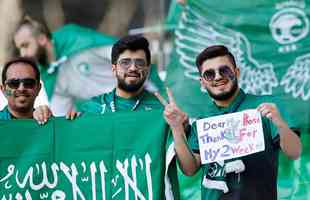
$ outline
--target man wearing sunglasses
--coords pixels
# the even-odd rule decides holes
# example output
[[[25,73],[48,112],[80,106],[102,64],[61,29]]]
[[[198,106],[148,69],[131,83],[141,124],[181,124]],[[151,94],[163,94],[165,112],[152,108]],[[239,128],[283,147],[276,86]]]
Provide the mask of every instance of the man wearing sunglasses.
[[[301,153],[301,143],[298,136],[290,129],[288,125],[283,119],[274,103],[269,103],[270,98],[265,96],[260,97],[253,95],[246,94],[239,88],[238,81],[240,74],[239,68],[236,65],[234,57],[225,46],[218,45],[209,47],[203,50],[198,56],[196,60],[196,64],[201,75],[200,80],[201,86],[206,89],[214,104],[209,109],[210,113],[204,116],[204,118],[242,111],[248,109],[256,109],[261,113],[265,144],[265,150],[261,152],[237,158],[202,165],[201,162],[197,134],[197,130],[196,123],[193,124],[190,136],[187,141],[182,122],[184,114],[177,106],[170,91],[168,91],[169,102],[166,102],[160,95],[156,95],[165,106],[164,116],[172,130],[175,143],[175,148],[180,166],[183,172],[187,175],[194,175],[201,167],[203,174],[201,185],[202,197],[203,200],[259,200],[264,199],[273,200],[277,200],[277,182],[278,154],[280,148],[290,159],[297,159]]]
[[[35,62],[30,59],[26,58],[17,58],[12,60],[11,60],[4,65],[2,73],[2,81],[1,90],[5,96],[8,102],[8,106],[5,107],[0,113],[0,120],[20,119],[33,118],[34,102],[41,88],[40,79],[40,73],[37,66]]]
[[[99,113],[103,114],[109,112],[144,110],[160,109],[162,106],[155,96],[144,88],[144,84],[147,79],[150,72],[151,55],[150,53],[148,41],[143,37],[139,36],[125,36],[115,43],[112,48],[112,72],[117,81],[117,85],[111,92],[100,95],[87,102],[80,107],[80,111],[86,112]]]
[[[102,114],[128,111],[132,112],[137,111],[149,111],[163,108],[160,102],[156,97],[156,96],[145,89],[144,85],[150,73],[151,54],[149,48],[149,43],[145,37],[130,35],[122,38],[115,43],[112,48],[112,71],[117,81],[116,87],[110,92],[97,96],[86,102],[79,107],[79,110],[86,114],[89,113],[93,113]],[[172,161],[169,166],[168,173],[172,186],[172,192],[166,192],[166,199],[171,199],[171,195],[173,195],[173,199],[179,199],[178,183],[176,173],[176,163]],[[73,119],[81,113],[72,111],[67,114],[67,119]],[[187,116],[184,116],[183,123],[187,122]]]

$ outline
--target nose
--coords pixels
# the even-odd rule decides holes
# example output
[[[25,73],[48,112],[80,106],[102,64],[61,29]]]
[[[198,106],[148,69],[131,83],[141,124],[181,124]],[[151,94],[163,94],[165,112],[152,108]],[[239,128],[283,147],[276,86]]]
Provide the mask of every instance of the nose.
[[[27,89],[25,88],[23,83],[20,83],[17,89],[18,90],[22,90]]]
[[[33,57],[34,56],[32,50],[28,48],[23,48],[23,47],[19,49],[20,56],[25,57]]]
[[[20,49],[20,56],[24,57],[28,57],[27,52],[25,49]]]
[[[217,71],[216,69],[215,74],[214,80],[219,80],[223,78],[221,74],[220,74],[218,70]]]
[[[131,62],[129,66],[128,70],[136,70],[137,68],[135,64],[135,61],[133,60],[131,60]]]

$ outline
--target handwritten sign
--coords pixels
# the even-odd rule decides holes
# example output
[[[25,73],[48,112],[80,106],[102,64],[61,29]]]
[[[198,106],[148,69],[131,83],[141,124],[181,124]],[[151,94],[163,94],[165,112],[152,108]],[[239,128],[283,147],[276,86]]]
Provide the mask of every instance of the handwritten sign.
[[[254,109],[239,112],[202,119],[197,121],[197,125],[198,137],[200,152],[201,160],[202,164],[225,160],[244,156],[262,151],[265,149],[264,137],[260,113]]]

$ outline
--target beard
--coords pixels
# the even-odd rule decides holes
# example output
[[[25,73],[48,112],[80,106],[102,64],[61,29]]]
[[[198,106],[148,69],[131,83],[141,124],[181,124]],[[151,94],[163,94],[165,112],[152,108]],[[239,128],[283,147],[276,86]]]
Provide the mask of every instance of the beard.
[[[49,65],[48,60],[47,52],[45,48],[41,46],[39,46],[37,52],[35,56],[35,58],[39,64],[43,66],[47,66]]]
[[[27,90],[20,91],[14,90],[16,91],[11,91],[9,95],[7,94],[9,93],[7,90],[6,94],[8,97],[8,103],[9,105],[12,109],[13,110],[19,113],[28,113],[33,111],[33,107],[35,99],[35,96],[32,94],[26,91]],[[18,99],[20,95],[25,96],[25,99],[22,100]]]
[[[129,84],[125,82],[125,79],[123,79],[118,76],[117,77],[117,83],[119,88],[127,92],[137,92],[142,86],[143,88],[144,83],[146,79],[146,77],[142,79],[135,83],[131,83]]]
[[[223,100],[227,100],[233,96],[238,89],[238,81],[236,77],[231,78],[233,79],[229,79],[231,80],[233,85],[232,86],[230,90],[226,92],[224,92],[220,94],[215,94],[211,91],[208,88],[207,91],[210,97],[214,99],[215,100],[221,101]]]

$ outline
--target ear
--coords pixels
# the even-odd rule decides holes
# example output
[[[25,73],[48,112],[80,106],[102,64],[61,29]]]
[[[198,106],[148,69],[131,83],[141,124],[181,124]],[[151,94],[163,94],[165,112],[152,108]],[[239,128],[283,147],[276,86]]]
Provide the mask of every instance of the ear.
[[[0,89],[3,94],[5,94],[4,89],[5,91],[5,87],[2,85],[0,85]]]
[[[200,76],[199,78],[200,84],[202,88],[206,88],[206,81]]]
[[[40,81],[37,87],[36,96],[38,96],[42,88],[42,86],[41,81]]]
[[[240,76],[240,70],[237,66],[235,69],[235,73],[238,80],[239,80]]]
[[[7,98],[9,95],[8,96],[8,91],[6,91],[6,89],[5,85],[0,85],[0,88],[3,95]]]
[[[112,72],[114,75],[115,77],[116,75],[116,65],[114,64],[112,64]]]
[[[40,34],[37,38],[38,43],[42,46],[44,46],[48,43],[46,42],[49,42],[49,40],[46,35],[42,34]]]

